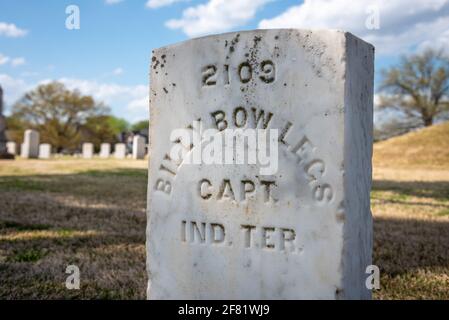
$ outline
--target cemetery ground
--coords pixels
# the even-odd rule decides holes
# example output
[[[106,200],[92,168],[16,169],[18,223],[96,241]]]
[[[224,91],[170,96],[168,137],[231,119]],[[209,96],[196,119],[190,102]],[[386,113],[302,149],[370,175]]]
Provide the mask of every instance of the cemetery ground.
[[[4,161],[0,163],[0,299],[6,299],[97,299],[144,299],[146,287],[145,248],[147,161],[61,158],[52,160],[26,160]],[[374,292],[374,299],[449,299],[449,123],[375,144],[372,202],[374,221],[374,263],[381,268],[381,289]],[[81,271],[81,290],[69,290],[65,288],[66,266],[76,264]]]

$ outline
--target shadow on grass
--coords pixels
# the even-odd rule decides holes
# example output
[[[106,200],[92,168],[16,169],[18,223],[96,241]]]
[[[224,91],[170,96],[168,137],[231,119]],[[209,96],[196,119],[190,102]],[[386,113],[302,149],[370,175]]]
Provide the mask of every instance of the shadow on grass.
[[[44,298],[63,298],[71,294],[62,288],[64,269],[61,263],[73,263],[73,256],[77,256],[74,262],[93,267],[100,278],[107,269],[103,266],[96,267],[95,259],[101,260],[110,256],[114,271],[120,268],[135,279],[134,273],[144,273],[145,263],[144,257],[134,257],[134,252],[124,248],[122,253],[108,251],[111,246],[145,245],[145,209],[147,169],[115,169],[111,170],[93,170],[75,174],[59,175],[8,176],[0,178],[0,192],[4,192],[0,202],[0,235],[8,236],[12,233],[50,231],[58,233],[57,237],[45,236],[0,240],[0,255],[6,256],[5,262],[0,264],[0,278],[9,279],[8,285],[0,289],[0,297],[10,297],[13,290],[17,298],[31,297]],[[434,268],[449,269],[449,222],[408,219],[374,218],[374,263],[381,268],[381,272],[393,277],[412,272],[417,269]],[[373,182],[373,192],[390,191],[398,195],[394,201],[409,205],[421,205],[408,201],[407,197],[427,197],[442,201],[449,201],[449,182],[402,182],[384,180]],[[134,282],[121,283],[117,275],[116,283],[104,285],[93,276],[87,288],[77,294],[79,298],[98,297],[98,291],[104,291],[106,297],[143,297],[145,277],[140,278]],[[73,205],[50,199],[53,192],[59,196],[72,196],[84,201]],[[73,231],[94,231],[98,233],[83,236],[73,235]],[[26,203],[16,203],[16,194],[26,195]],[[97,200],[115,206],[105,207],[94,206]],[[47,269],[42,269],[41,262],[47,262]],[[95,257],[99,251],[103,252],[101,258]],[[17,289],[17,280],[24,284]],[[105,279],[110,283],[109,275],[104,274]],[[127,289],[137,293],[127,293]],[[42,278],[36,278],[37,272]]]
[[[439,221],[427,221],[411,219],[374,218],[374,263],[390,275],[402,274],[417,268],[438,267],[449,268],[449,222]]]
[[[0,176],[0,279],[4,280],[0,289],[0,298],[58,299],[75,297],[84,299],[101,298],[144,298],[146,278],[144,253],[146,218],[145,211],[147,179],[147,169],[115,169],[113,170],[94,170],[73,174],[62,174],[19,176]],[[65,288],[65,267],[70,264],[79,265],[83,276],[82,288],[75,293]]]
[[[420,181],[403,181],[381,180],[373,180],[372,191],[390,191],[398,194],[399,195],[418,197],[434,198],[438,200],[449,201],[449,181],[434,181],[430,182]]]
[[[110,179],[125,178],[133,178],[145,180],[147,179],[147,169],[139,169],[121,168],[123,169],[105,170],[89,170],[74,174],[53,174],[31,175],[0,176],[0,191],[31,191],[70,192],[71,188],[76,188],[77,185],[73,184],[74,181],[85,178],[106,178]],[[66,188],[61,188],[61,186],[66,186]],[[126,189],[126,185],[122,187]]]
[[[381,273],[390,277],[419,278],[417,270],[442,270],[449,273],[449,222],[445,220],[430,220],[408,218],[404,219],[389,217],[374,217],[374,263],[381,269]],[[391,203],[411,207],[416,206],[423,210],[427,207],[439,207],[444,209],[434,216],[443,216],[449,213],[449,181],[441,181],[426,182],[420,181],[404,181],[374,180],[373,185],[372,200],[385,204]],[[416,201],[416,198],[431,199],[434,201]],[[386,195],[381,192],[391,192]],[[390,207],[394,210],[399,207]]]

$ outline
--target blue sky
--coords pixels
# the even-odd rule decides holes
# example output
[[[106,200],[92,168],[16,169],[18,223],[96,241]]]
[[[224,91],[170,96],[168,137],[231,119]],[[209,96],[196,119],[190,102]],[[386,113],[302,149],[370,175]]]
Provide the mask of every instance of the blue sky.
[[[26,91],[45,81],[60,80],[71,88],[77,88],[87,94],[91,94],[111,107],[113,113],[132,122],[148,118],[148,67],[152,49],[205,34],[264,27],[335,28],[351,31],[376,46],[376,70],[396,62],[400,55],[418,51],[427,46],[449,47],[449,3],[445,0],[414,1],[398,0],[368,0],[364,1],[332,0],[295,1],[291,0],[74,0],[0,0],[0,84],[4,87],[6,104],[10,106]],[[70,5],[77,5],[80,11],[80,30],[68,30],[65,25],[67,16],[66,7]]]

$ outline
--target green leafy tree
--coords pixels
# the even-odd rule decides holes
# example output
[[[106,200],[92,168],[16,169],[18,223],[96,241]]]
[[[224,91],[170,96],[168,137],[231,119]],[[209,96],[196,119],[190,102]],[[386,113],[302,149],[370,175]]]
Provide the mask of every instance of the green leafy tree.
[[[117,118],[113,116],[107,115],[101,115],[88,118],[82,129],[82,140],[92,142],[98,151],[101,143],[115,143],[119,141],[119,136],[122,132],[127,131],[129,124],[125,120]]]
[[[6,118],[7,126],[7,135],[8,141],[13,141],[20,145],[23,141],[23,134],[26,129],[31,127],[29,124],[16,115],[11,115]]]
[[[382,77],[380,91],[380,108],[385,108],[396,109],[405,115],[405,119],[408,120],[409,128],[413,128],[417,126],[429,126],[433,124],[435,119],[446,114],[449,109],[449,57],[443,51],[439,51],[428,49],[422,53],[405,57],[403,57],[398,65],[382,71]]]
[[[89,119],[96,117],[105,115],[109,110],[102,104],[97,102],[90,96],[83,95],[77,90],[72,91],[67,89],[62,83],[56,82],[40,85],[35,89],[25,94],[13,107],[13,112],[11,117],[16,120],[30,127],[24,129],[34,128],[40,131],[41,141],[49,143],[59,151],[63,149],[73,150],[77,148],[81,141],[83,128]]]
[[[125,119],[119,118],[113,116],[109,116],[108,120],[109,124],[113,129],[116,134],[120,134],[120,133],[129,131],[130,125]]]
[[[147,120],[142,120],[132,125],[131,130],[132,131],[139,131],[144,130],[149,128],[149,121]]]

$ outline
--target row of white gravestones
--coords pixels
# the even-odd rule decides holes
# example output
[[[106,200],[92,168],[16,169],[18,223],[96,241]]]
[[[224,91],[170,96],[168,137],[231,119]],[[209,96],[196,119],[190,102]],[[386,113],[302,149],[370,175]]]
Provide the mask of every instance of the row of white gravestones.
[[[372,138],[373,68],[374,47],[348,33],[328,30],[316,31],[288,29],[239,32],[199,38],[155,50],[152,57],[150,98],[150,135],[153,139],[150,148],[147,231],[148,299],[370,299],[366,270],[371,263],[372,247],[372,223],[370,205]],[[176,159],[167,155],[175,146],[187,150],[186,157],[200,151],[204,143],[187,143],[173,135],[176,129],[192,130],[192,123],[200,118],[202,127],[215,129],[224,134],[224,129],[271,129],[278,134],[273,141],[277,154],[273,160],[276,170],[269,175],[261,174],[261,164],[231,164],[218,162],[194,164],[180,156]],[[254,146],[246,143],[245,152],[255,150]],[[221,139],[222,134],[216,134],[215,139]]]
[[[114,157],[117,159],[125,159],[126,157],[126,145],[122,143],[117,143],[119,144],[115,144],[115,148]],[[100,147],[100,151],[99,156],[104,159],[109,158],[111,154],[111,144],[107,143],[102,143]]]
[[[141,136],[135,136],[133,142],[133,159],[144,159],[146,154],[145,147],[145,138]],[[117,143],[114,147],[114,157],[117,159],[125,159],[127,154],[126,149],[126,145],[123,143]],[[83,143],[82,148],[82,155],[84,159],[89,159],[93,158],[94,152],[94,147],[92,143]],[[99,157],[105,159],[110,157],[111,153],[111,144],[107,143],[101,143]]]
[[[21,146],[21,156],[24,158],[32,158],[49,159],[51,156],[51,144],[39,144],[40,138],[39,133],[34,130],[26,130],[24,134],[24,141]],[[141,136],[134,136],[133,147],[133,159],[144,159],[146,154],[145,149],[145,138]],[[84,159],[92,159],[94,155],[94,145],[91,143],[83,143],[82,148],[82,155]],[[126,159],[126,145],[122,143],[115,144],[115,158],[120,159]],[[99,158],[109,158],[111,153],[111,145],[108,143],[102,143]],[[7,142],[6,147],[9,154],[16,155],[18,150],[15,142]]]
[[[21,157],[31,159],[33,158],[48,159],[51,157],[51,144],[40,144],[40,137],[38,132],[34,130],[26,130],[24,134],[24,141],[21,145],[20,153]],[[17,155],[18,152],[16,143],[11,141],[6,144],[8,152],[13,155]]]

